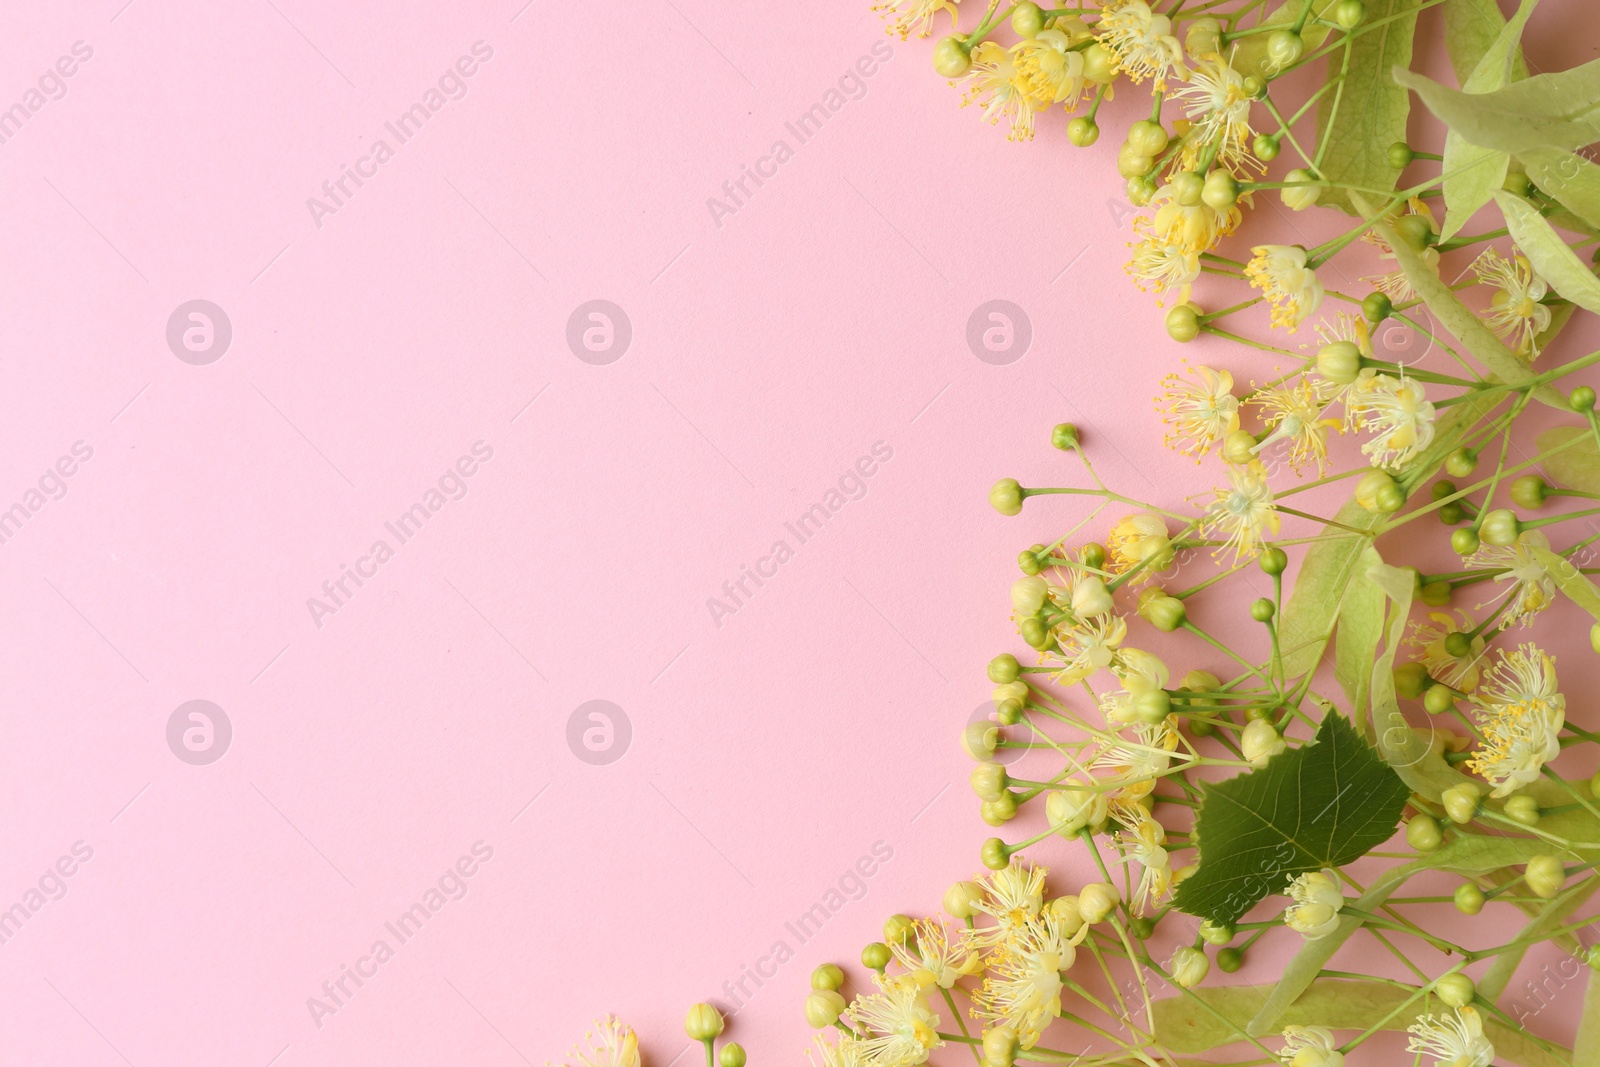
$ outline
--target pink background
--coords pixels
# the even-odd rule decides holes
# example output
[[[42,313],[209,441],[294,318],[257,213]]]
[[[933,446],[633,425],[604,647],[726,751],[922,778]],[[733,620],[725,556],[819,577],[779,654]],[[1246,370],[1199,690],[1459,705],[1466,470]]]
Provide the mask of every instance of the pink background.
[[[605,1010],[640,1028],[649,1062],[664,1067],[682,1051],[681,1011],[762,964],[780,940],[793,952],[729,1030],[762,1064],[790,1061],[806,1037],[799,1004],[812,965],[853,958],[891,910],[928,911],[946,882],[971,872],[982,836],[955,735],[988,693],[982,664],[1012,637],[1004,619],[1015,551],[1056,532],[1067,508],[1007,524],[982,503],[998,474],[1049,482],[1073,475],[1043,438],[1063,418],[1085,424],[1106,478],[1168,502],[1196,489],[1192,466],[1162,451],[1149,397],[1176,354],[1150,304],[1122,278],[1126,221],[1111,136],[1087,154],[1069,149],[1054,122],[1031,148],[1009,145],[928,71],[925,44],[889,42],[863,0],[766,10],[720,0],[653,0],[631,7],[504,2],[425,4],[112,0],[8,12],[0,29],[0,108],[20,100],[80,40],[93,54],[2,146],[0,510],[22,503],[62,455],[93,451],[0,548],[3,837],[0,909],[21,901],[63,855],[93,851],[0,950],[0,1063],[511,1064],[557,1057]],[[318,1026],[306,1002],[357,960],[478,841],[493,851],[453,899]],[[981,363],[963,336],[972,309],[994,297],[1015,301],[1032,321],[1032,347],[1010,366]],[[234,734],[221,760],[195,767],[167,747],[168,717],[195,698],[221,706]],[[196,297],[221,306],[233,329],[222,359],[192,366],[167,347],[168,316]],[[580,361],[565,340],[573,309],[599,297],[625,310],[632,344],[607,366]],[[591,766],[568,746],[568,717],[593,698],[621,707],[632,737],[620,760]],[[493,454],[405,545],[384,529],[479,441]],[[480,40],[493,54],[405,145],[384,130]],[[784,529],[875,448],[893,454],[806,544]],[[890,855],[809,944],[787,928],[878,846]],[[804,145],[785,128],[886,43],[891,53]],[[715,620],[706,603],[784,539],[794,553],[735,613]],[[794,152],[733,214],[714,219],[706,202],[784,139]],[[381,137],[395,153],[320,220],[306,204]],[[383,538],[396,552],[318,621],[306,603]]]

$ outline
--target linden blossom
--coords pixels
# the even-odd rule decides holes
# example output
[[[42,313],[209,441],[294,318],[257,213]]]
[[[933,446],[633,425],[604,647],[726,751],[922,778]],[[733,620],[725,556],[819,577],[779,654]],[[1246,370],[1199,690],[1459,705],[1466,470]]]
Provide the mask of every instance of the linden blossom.
[[[784,526],[800,546],[806,544],[850,500],[858,500],[867,495],[867,480],[876,474],[881,464],[886,464],[894,455],[892,447],[880,439],[871,446],[870,454],[859,457],[851,468],[838,478],[836,485],[826,490],[821,499]],[[707,598],[706,604],[714,624],[720,629],[723,617],[736,614],[768,580],[777,575],[780,567],[796,556],[796,549],[786,539],[779,539],[772,544],[768,554],[757,559],[754,568],[743,564],[738,578],[723,583],[722,589],[727,601],[714,596]]]
[[[785,123],[786,130],[795,138],[796,146],[803,145],[815,136],[832,115],[841,111],[848,102],[862,99],[868,90],[865,80],[877,72],[879,64],[889,62],[894,52],[887,42],[877,40],[870,48],[871,56],[863,55],[837,79],[836,87],[830,87],[823,95],[820,102],[814,104],[794,121]],[[739,176],[722,183],[722,191],[726,198],[710,197],[705,201],[713,222],[721,229],[724,217],[733,215],[754,197],[751,182],[758,189],[778,174],[780,166],[794,157],[796,149],[781,137],[772,144],[767,153],[757,158],[753,165],[741,165]]]

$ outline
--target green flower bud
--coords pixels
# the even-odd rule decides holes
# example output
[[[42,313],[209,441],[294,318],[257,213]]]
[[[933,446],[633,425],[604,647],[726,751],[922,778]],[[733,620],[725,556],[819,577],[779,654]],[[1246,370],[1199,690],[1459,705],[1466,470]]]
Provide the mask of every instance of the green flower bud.
[[[1264,134],[1257,134],[1252,143],[1252,153],[1263,162],[1271,162],[1277,157],[1280,151],[1280,138],[1276,135]]]
[[[1199,933],[1204,940],[1215,946],[1224,946],[1231,942],[1236,935],[1236,931],[1233,925],[1228,923],[1218,923],[1211,920],[1205,920],[1200,924]]]
[[[1091,542],[1084,545],[1080,550],[1079,557],[1084,566],[1093,570],[1103,570],[1107,557],[1107,551],[1102,544]]]
[[[1201,204],[1204,187],[1204,177],[1190,170],[1173,175],[1169,183],[1176,201],[1181,206],[1192,207]]]
[[[1256,622],[1265,623],[1270,622],[1275,613],[1275,606],[1272,600],[1265,598],[1258,598],[1250,605],[1250,615]]]
[[[1021,700],[1014,698],[1009,698],[998,701],[996,707],[996,717],[1001,726],[1015,725],[1022,721],[1026,710],[1025,705]]]
[[[984,1030],[982,1037],[983,1062],[982,1067],[1012,1067],[1020,1048],[1019,1038],[1014,1029],[1004,1026],[995,1026]]]
[[[1021,0],[1013,10],[1011,24],[1013,31],[1021,38],[1033,38],[1045,27],[1045,17],[1038,5],[1030,0]]]
[[[974,760],[987,761],[992,758],[1000,736],[998,727],[991,721],[984,720],[966,725],[962,735],[962,744],[964,749]]]
[[[1451,535],[1451,547],[1459,556],[1469,556],[1476,552],[1480,546],[1480,540],[1478,535],[1473,529],[1457,529]]]
[[[989,501],[994,508],[1003,515],[1014,516],[1020,513],[1024,497],[1022,487],[1015,479],[1003,478],[996,482],[989,492]]]
[[[1462,1008],[1471,1003],[1475,995],[1475,984],[1469,976],[1458,971],[1441,977],[1435,984],[1434,991],[1445,1004],[1452,1008]]]
[[[1009,866],[1010,862],[1009,852],[1003,840],[994,836],[986,840],[980,848],[980,860],[986,868],[992,870],[1002,870]]]
[[[1239,185],[1232,175],[1220,169],[1215,169],[1206,176],[1202,191],[1202,199],[1204,203],[1219,212],[1226,212],[1236,204],[1239,194]]]
[[[1478,459],[1476,451],[1464,447],[1453,450],[1446,458],[1445,465],[1446,472],[1456,478],[1466,478],[1473,474],[1477,467]]]
[[[1402,169],[1409,165],[1415,158],[1415,154],[1405,142],[1397,141],[1390,145],[1387,151],[1387,159],[1390,167],[1397,169]]]
[[[1457,910],[1466,915],[1475,915],[1481,912],[1485,902],[1485,898],[1481,889],[1472,883],[1464,883],[1454,891],[1454,903]]]
[[[885,921],[883,929],[883,941],[887,944],[892,945],[899,944],[904,945],[913,930],[913,921],[907,916],[903,914],[896,914],[891,916]]]
[[[684,1024],[686,1033],[691,1039],[701,1041],[710,1041],[722,1033],[724,1026],[723,1017],[711,1004],[701,1002],[692,1006],[687,1013]]]
[[[1359,375],[1362,364],[1362,357],[1358,345],[1348,341],[1337,341],[1324,346],[1317,353],[1316,364],[1319,374],[1334,384],[1348,385],[1354,382]]]
[[[1185,303],[1176,305],[1168,311],[1165,321],[1167,331],[1172,339],[1180,343],[1186,343],[1194,340],[1200,332],[1199,310],[1192,304]]]
[[[1372,292],[1362,302],[1363,315],[1367,322],[1374,325],[1389,317],[1393,311],[1392,303],[1389,297],[1381,292]]]
[[[1453,587],[1448,580],[1436,580],[1424,584],[1420,591],[1421,598],[1426,605],[1434,607],[1440,607],[1448,605],[1451,601],[1453,593]]]
[[[888,946],[880,942],[873,942],[865,946],[861,954],[861,960],[862,964],[872,970],[880,972],[884,971],[892,958],[892,954]]]
[[[1463,825],[1472,821],[1476,815],[1479,807],[1481,792],[1477,786],[1471,783],[1460,783],[1445,790],[1440,798],[1447,814],[1453,822]]]
[[[1186,619],[1186,609],[1183,601],[1171,596],[1160,595],[1148,598],[1141,597],[1138,613],[1162,632],[1172,632],[1181,627]]]
[[[1218,968],[1226,973],[1233,973],[1239,970],[1243,963],[1244,958],[1243,953],[1240,949],[1233,947],[1227,947],[1219,950],[1216,958]]]
[[[1502,184],[1503,189],[1517,196],[1525,198],[1531,196],[1534,191],[1533,184],[1526,173],[1521,171],[1508,171],[1505,179]]]
[[[1569,406],[1575,413],[1583,413],[1593,409],[1596,402],[1596,393],[1594,389],[1588,386],[1579,386],[1570,392],[1568,400]]]
[[[1554,855],[1540,855],[1530,860],[1525,867],[1525,882],[1532,893],[1543,899],[1551,899],[1559,893],[1566,879],[1566,873],[1561,858]]]
[[[1267,91],[1267,82],[1256,74],[1246,75],[1241,86],[1244,94],[1253,99],[1263,99]]]
[[[840,993],[832,989],[813,989],[804,1002],[804,1014],[808,1025],[815,1029],[821,1029],[833,1026],[845,1009],[846,1002]]]
[[[1209,961],[1203,950],[1190,946],[1185,946],[1177,949],[1172,958],[1170,966],[1173,981],[1181,987],[1187,989],[1199,984],[1209,971]]]
[[[843,985],[845,977],[841,968],[831,963],[824,963],[817,966],[811,974],[811,985],[814,990],[837,990]]]
[[[1153,157],[1140,153],[1125,143],[1119,150],[1117,158],[1117,169],[1119,174],[1126,179],[1142,178],[1149,175],[1155,167],[1155,161]]]
[[[1590,634],[1591,649],[1600,655],[1600,623],[1596,623],[1591,627]]]
[[[1453,495],[1458,491],[1455,484],[1447,479],[1440,479],[1433,484],[1430,490],[1430,496],[1435,501],[1442,500]]]
[[[1105,882],[1089,883],[1081,889],[1079,895],[1079,913],[1086,923],[1093,925],[1103,921],[1115,911],[1120,902],[1120,894],[1114,885]]]
[[[1130,128],[1125,142],[1141,154],[1154,157],[1165,151],[1170,141],[1167,131],[1157,122],[1148,119],[1135,122]]]
[[[1304,54],[1304,42],[1300,35],[1292,30],[1286,28],[1274,31],[1269,35],[1267,43],[1267,56],[1273,70],[1280,71],[1296,63]]]
[[[1413,699],[1420,697],[1431,681],[1425,667],[1420,662],[1407,662],[1394,667],[1393,674],[1397,692],[1402,698]]]
[[[1398,238],[1414,251],[1420,252],[1434,241],[1436,236],[1431,221],[1428,216],[1420,214],[1405,214],[1394,220],[1393,227]]]
[[[1133,920],[1129,925],[1130,932],[1137,938],[1141,940],[1146,940],[1153,934],[1156,924],[1155,919],[1148,917],[1140,917]]]
[[[1401,507],[1404,502],[1404,495],[1391,475],[1382,470],[1372,469],[1363,474],[1356,484],[1354,496],[1359,505],[1364,509],[1374,514],[1390,514],[1398,510],[1398,506],[1390,507],[1398,494]]]
[[[1466,658],[1473,651],[1472,644],[1472,638],[1466,633],[1458,631],[1452,631],[1445,636],[1443,644],[1444,650],[1450,655],[1458,659]]]
[[[1089,575],[1080,578],[1074,583],[1071,593],[1071,610],[1078,618],[1085,619],[1109,613],[1114,609],[1114,599],[1105,581],[1097,576]]]
[[[1406,822],[1405,833],[1408,844],[1419,852],[1425,853],[1435,851],[1442,843],[1442,832],[1438,821],[1429,815],[1419,813]]]
[[[1131,205],[1135,207],[1143,207],[1149,204],[1156,191],[1155,183],[1146,175],[1142,175],[1129,178],[1126,184],[1126,196]]]
[[[1013,793],[1006,791],[992,801],[984,801],[980,806],[980,818],[990,827],[999,827],[1011,820],[1017,814],[1017,804]]]
[[[1084,60],[1083,75],[1085,80],[1095,85],[1108,85],[1114,81],[1118,72],[1116,56],[1108,47],[1101,43],[1097,42],[1083,51]]]
[[[1347,31],[1352,30],[1361,24],[1366,19],[1367,11],[1366,5],[1360,0],[1340,0],[1334,10],[1333,19],[1341,28]]]
[[[1282,574],[1286,569],[1288,560],[1287,555],[1283,550],[1275,546],[1267,546],[1262,549],[1258,557],[1258,565],[1265,574],[1275,577]]]
[[[1503,811],[1508,818],[1527,826],[1533,826],[1539,822],[1541,815],[1539,806],[1534,797],[1523,794],[1516,794],[1506,800]]]
[[[1051,432],[1051,445],[1059,450],[1068,451],[1073,449],[1079,444],[1080,438],[1078,428],[1072,423],[1063,422],[1055,425]]]
[[[1045,545],[1037,544],[1019,553],[1017,558],[1019,569],[1026,575],[1033,576],[1038,574],[1045,569],[1044,559],[1048,554]]]
[[[1484,515],[1480,524],[1479,532],[1483,542],[1496,546],[1508,546],[1515,543],[1521,531],[1520,523],[1515,514],[1508,509],[1495,509]]]
[[[1435,684],[1426,690],[1423,697],[1423,703],[1425,710],[1432,714],[1443,714],[1454,709],[1455,705],[1455,693],[1447,686]]]
[[[970,51],[963,37],[952,35],[941,39],[935,47],[932,58],[934,68],[938,74],[947,78],[957,78],[967,73],[971,66]]]
[[[1093,119],[1086,116],[1076,116],[1070,120],[1067,126],[1067,131],[1069,142],[1078,147],[1089,147],[1095,143],[1099,135],[1099,128]]]
[[[1513,502],[1519,506],[1530,510],[1542,507],[1546,500],[1549,486],[1542,477],[1535,473],[1517,478],[1512,483],[1509,494]]]
[[[1258,442],[1252,433],[1242,429],[1229,432],[1223,439],[1222,448],[1222,455],[1226,462],[1239,466],[1246,466],[1254,457],[1254,449]]]
[[[942,904],[945,911],[955,919],[964,920],[978,914],[978,904],[982,902],[984,894],[981,885],[972,881],[958,881],[950,886],[943,895]]]
[[[1465,519],[1465,512],[1459,502],[1452,502],[1439,507],[1435,513],[1443,525],[1450,526],[1458,525]]]
[[[747,1060],[747,1054],[744,1048],[738,1042],[728,1042],[719,1051],[718,1058],[720,1067],[745,1067]]]
[[[988,679],[997,684],[1005,684],[1016,681],[1021,674],[1021,666],[1011,653],[1001,653],[993,658],[989,663],[987,669]]]
[[[1292,184],[1280,190],[1281,199],[1286,206],[1295,211],[1303,211],[1316,204],[1320,197],[1322,186],[1310,171],[1302,168],[1298,168],[1288,172],[1284,177],[1285,182]]]
[[[1009,777],[1004,766],[996,762],[989,761],[977,763],[969,775],[969,782],[975,794],[983,801],[996,801],[1005,792],[1009,783]]]

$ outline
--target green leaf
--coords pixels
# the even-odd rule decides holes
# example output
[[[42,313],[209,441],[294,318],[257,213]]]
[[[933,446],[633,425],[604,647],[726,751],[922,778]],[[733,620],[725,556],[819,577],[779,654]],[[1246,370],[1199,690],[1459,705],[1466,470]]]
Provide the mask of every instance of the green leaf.
[[[1570,887],[1544,905],[1539,912],[1512,940],[1528,940],[1529,944],[1519,948],[1499,953],[1490,967],[1477,982],[1478,992],[1489,1001],[1497,1000],[1514,976],[1529,947],[1549,937],[1552,932],[1565,924],[1565,920],[1588,900],[1600,886],[1600,879],[1592,876]]]
[[[1264,986],[1204,986],[1152,1003],[1156,1044],[1177,1055],[1200,1053],[1245,1039],[1244,1022],[1264,1003],[1272,987]],[[1285,1015],[1284,1024],[1319,1025],[1338,1030],[1364,1031],[1373,1028],[1402,1031],[1431,1009],[1424,999],[1413,991],[1377,981],[1324,978],[1317,980]],[[1552,1044],[1547,1048],[1519,1028],[1508,1025],[1492,1014],[1483,1012],[1485,1033],[1495,1047],[1497,1058],[1529,1067],[1567,1067],[1566,1049]]]
[[[1375,548],[1369,545],[1361,553],[1341,606],[1335,634],[1335,676],[1349,700],[1350,714],[1364,736],[1372,738],[1369,693],[1373,675],[1373,666],[1382,635],[1385,603],[1384,593],[1366,573],[1373,564],[1382,562]]]
[[[1453,130],[1447,130],[1442,164],[1444,197],[1447,207],[1440,233],[1441,241],[1453,237],[1469,219],[1483,207],[1504,182],[1510,161],[1509,153],[1474,146]],[[1462,81],[1462,91],[1471,94],[1482,94],[1503,88],[1512,78],[1512,58],[1520,55],[1520,41],[1526,22],[1539,0],[1523,0],[1515,16],[1501,30],[1485,50],[1475,68]]]
[[[1600,281],[1534,207],[1521,198],[1505,191],[1497,191],[1493,195],[1504,215],[1510,234],[1537,273],[1564,298],[1592,312],[1600,312]]]
[[[1527,545],[1535,559],[1551,577],[1559,590],[1575,604],[1594,618],[1600,621],[1600,590],[1566,558],[1538,545]]]
[[[1434,269],[1398,237],[1387,222],[1375,221],[1374,227],[1390,246],[1406,277],[1436,319],[1452,333],[1485,368],[1505,383],[1512,384],[1528,380],[1533,374],[1529,367],[1499,340],[1498,336],[1464,305]],[[1565,398],[1552,385],[1546,384],[1535,388],[1533,397],[1550,406],[1567,409]]]
[[[1585,997],[1580,1013],[1580,1023],[1575,1041],[1571,1063],[1572,1067],[1600,1067],[1600,970],[1590,968],[1587,980]]]
[[[1506,20],[1494,3],[1487,4],[1480,0],[1444,0],[1443,8],[1447,50],[1458,81],[1464,82],[1477,67],[1482,57],[1493,44],[1506,24]],[[1527,77],[1526,65],[1519,51],[1513,58],[1513,79],[1519,79]]]
[[[1600,227],[1600,168],[1585,158],[1565,149],[1535,148],[1517,154],[1528,177],[1542,192],[1554,198],[1589,227]]]
[[[1346,865],[1393,836],[1408,795],[1407,788],[1339,713],[1330,711],[1324,718],[1313,744],[1300,745],[1275,756],[1263,767],[1218,783],[1204,783],[1194,828],[1200,843],[1198,871],[1180,884],[1174,903],[1180,910],[1219,922],[1233,922],[1269,893],[1281,891],[1288,880],[1301,873]]]
[[[1557,426],[1540,434],[1536,440],[1536,446],[1540,452],[1549,453],[1541,464],[1549,478],[1561,486],[1592,493],[1600,493],[1600,454],[1589,426]],[[1568,444],[1579,438],[1587,439],[1574,444]],[[1553,450],[1568,445],[1557,452]]]
[[[1320,170],[1326,181],[1387,190],[1393,189],[1400,172],[1388,162],[1388,146],[1406,139],[1410,103],[1408,93],[1393,80],[1392,68],[1410,66],[1418,0],[1376,0],[1368,5],[1372,28],[1349,38],[1342,85],[1321,97],[1317,113]],[[1359,215],[1344,189],[1326,188],[1319,202]],[[1345,53],[1333,52],[1328,63],[1329,78],[1340,77],[1334,61]]]
[[[1266,32],[1253,32],[1231,45],[1228,57],[1230,65],[1242,75],[1254,74],[1264,78],[1274,73],[1268,62],[1267,44],[1270,34]],[[1331,32],[1326,20],[1331,20],[1338,0],[1313,0],[1310,15],[1301,32],[1306,53],[1310,53],[1323,45]],[[1304,6],[1304,0],[1283,0],[1256,27],[1289,26],[1299,18]]]
[[[1432,113],[1471,144],[1515,154],[1534,148],[1579,149],[1600,140],[1600,59],[1570,70],[1532,77],[1491,92],[1473,95],[1448,88],[1422,75],[1397,66],[1392,75],[1399,84],[1416,92]]]

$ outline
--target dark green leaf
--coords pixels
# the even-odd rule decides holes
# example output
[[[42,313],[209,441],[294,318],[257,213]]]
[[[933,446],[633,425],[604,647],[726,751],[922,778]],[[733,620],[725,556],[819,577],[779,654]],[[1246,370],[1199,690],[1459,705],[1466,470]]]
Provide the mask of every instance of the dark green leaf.
[[[1219,922],[1234,922],[1267,894],[1281,891],[1292,876],[1326,867],[1337,868],[1352,862],[1393,835],[1409,793],[1404,783],[1370,748],[1341,714],[1328,712],[1312,744],[1301,745],[1273,757],[1264,767],[1202,788],[1202,800],[1195,820],[1199,843],[1199,870],[1180,884],[1174,903],[1180,910]]]

